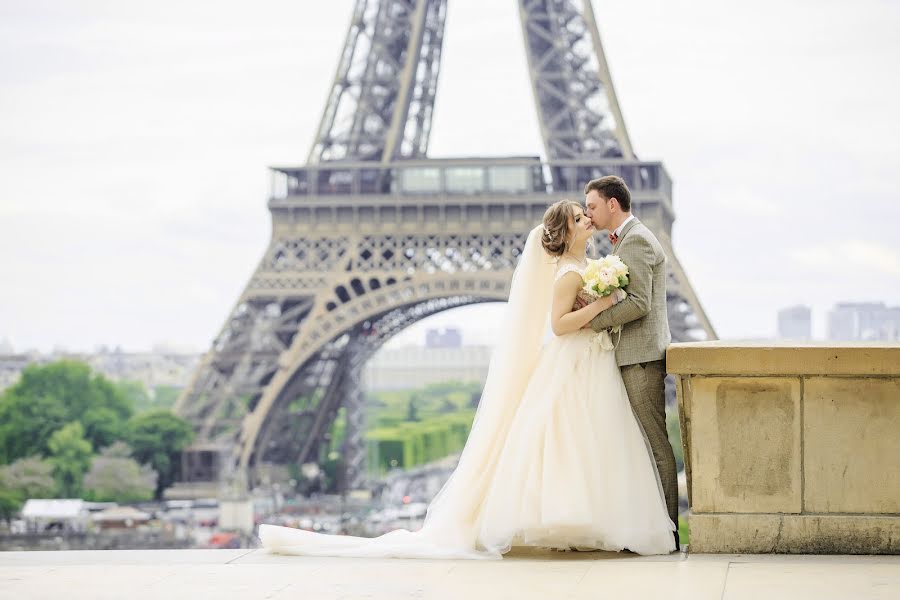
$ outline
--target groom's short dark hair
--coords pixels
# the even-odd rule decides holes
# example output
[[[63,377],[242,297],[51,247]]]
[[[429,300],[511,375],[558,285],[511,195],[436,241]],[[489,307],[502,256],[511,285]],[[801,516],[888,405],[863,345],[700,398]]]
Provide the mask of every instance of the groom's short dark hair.
[[[615,198],[619,203],[623,211],[630,212],[631,208],[631,204],[630,193],[625,182],[621,177],[610,175],[589,181],[584,188],[584,194],[587,195],[591,190],[595,190],[607,199]]]

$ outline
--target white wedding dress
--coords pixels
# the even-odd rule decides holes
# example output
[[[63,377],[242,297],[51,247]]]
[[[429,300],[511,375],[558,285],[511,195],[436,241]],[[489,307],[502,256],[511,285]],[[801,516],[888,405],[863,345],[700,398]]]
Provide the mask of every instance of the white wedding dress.
[[[454,473],[429,506],[424,525],[419,531],[396,530],[375,538],[332,535],[262,524],[258,533],[264,547],[275,553],[318,556],[425,558],[499,558],[513,546],[618,550],[627,549],[640,554],[666,554],[675,549],[674,531],[650,449],[630,406],[608,334],[584,330],[543,341],[555,279],[578,267],[571,264],[558,267],[541,248],[542,225],[531,231],[513,279],[503,330],[506,334],[495,349],[483,395],[467,442]]]

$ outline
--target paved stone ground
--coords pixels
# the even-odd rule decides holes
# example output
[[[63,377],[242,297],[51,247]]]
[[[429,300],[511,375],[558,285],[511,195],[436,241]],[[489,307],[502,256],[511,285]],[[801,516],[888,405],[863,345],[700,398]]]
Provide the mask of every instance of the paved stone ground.
[[[619,599],[755,600],[900,599],[900,556],[678,555],[643,557],[625,553],[560,553],[516,548],[503,561],[463,561],[315,558],[276,556],[261,550],[186,550],[11,552],[0,553],[0,597],[4,600],[49,599],[78,600],[208,599],[213,600],[250,599],[446,599],[479,600],[564,598]]]

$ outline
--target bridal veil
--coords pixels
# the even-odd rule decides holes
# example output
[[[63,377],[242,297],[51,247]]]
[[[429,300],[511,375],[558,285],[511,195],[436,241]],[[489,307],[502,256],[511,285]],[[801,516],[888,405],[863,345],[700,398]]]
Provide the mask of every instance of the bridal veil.
[[[511,425],[539,356],[550,310],[556,263],[542,248],[543,224],[530,231],[513,276],[499,341],[492,355],[487,378],[468,439],[453,473],[429,505],[423,527],[418,531],[396,530],[376,538],[328,535],[269,525],[260,525],[259,535],[264,546],[278,553],[308,555],[437,558],[500,558],[500,553],[488,551],[478,545],[479,520],[482,506]]]

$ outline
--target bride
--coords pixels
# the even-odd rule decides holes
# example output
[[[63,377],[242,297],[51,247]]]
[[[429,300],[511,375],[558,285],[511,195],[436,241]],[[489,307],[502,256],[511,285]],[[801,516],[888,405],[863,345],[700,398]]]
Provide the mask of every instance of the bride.
[[[652,455],[632,410],[617,366],[609,333],[583,328],[594,316],[620,300],[614,293],[573,311],[586,265],[586,248],[595,228],[578,203],[564,200],[549,207],[541,224],[531,231],[513,277],[501,338],[494,352],[483,392],[470,433],[456,469],[429,505],[423,527],[419,531],[395,530],[375,538],[331,535],[263,524],[258,533],[264,547],[275,553],[317,556],[498,559],[513,546],[617,550],[627,549],[640,554],[665,554],[675,549],[674,531]],[[543,346],[548,316],[554,337]]]

